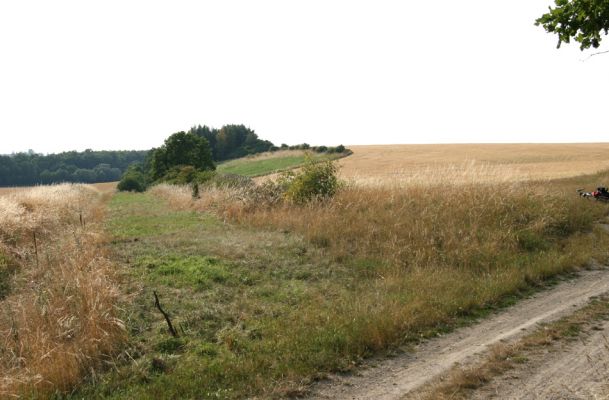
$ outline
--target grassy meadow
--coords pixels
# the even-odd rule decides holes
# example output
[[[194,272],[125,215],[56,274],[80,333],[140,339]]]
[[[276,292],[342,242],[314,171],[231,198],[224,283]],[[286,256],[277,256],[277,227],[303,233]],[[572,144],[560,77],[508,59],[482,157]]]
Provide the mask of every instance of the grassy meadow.
[[[307,153],[315,160],[323,161],[324,160],[333,160],[346,156],[342,153],[315,153],[296,150],[286,150],[269,153],[264,153],[239,159],[218,163],[217,170],[222,173],[240,175],[250,177],[256,177],[280,172],[300,167],[305,163]]]
[[[581,187],[592,188],[609,181],[609,171],[597,172],[595,163],[575,176],[564,177],[560,169],[553,178],[548,171],[541,182],[530,178],[515,179],[521,168],[516,160],[512,179],[485,173],[487,166],[454,164],[436,154],[442,164],[434,174],[425,172],[426,179],[395,180],[392,163],[376,175],[379,153],[354,147],[354,155],[341,160],[341,175],[350,179],[333,198],[301,205],[265,201],[264,195],[248,187],[201,187],[199,199],[194,199],[189,187],[159,185],[142,194],[120,193],[103,195],[91,207],[102,204],[106,211],[94,224],[104,221],[105,239],[92,248],[104,256],[106,250],[119,269],[103,268],[114,294],[107,316],[124,324],[127,333],[110,335],[112,346],[90,356],[78,379],[44,387],[57,389],[59,398],[190,398],[194,399],[281,398],[303,395],[311,383],[331,372],[353,370],[365,357],[407,349],[409,345],[470,322],[549,282],[556,276],[609,259],[609,237],[596,223],[607,219],[608,205],[578,198],[574,190]],[[165,320],[153,303],[155,290],[177,331],[177,338],[169,334]],[[370,173],[360,181],[350,174],[349,162]],[[509,156],[496,152],[500,168],[507,168]],[[11,393],[23,393],[36,385],[30,382]],[[10,319],[3,319],[0,329],[10,329]],[[23,289],[8,288],[10,294],[28,289],[24,278]],[[65,224],[70,235],[79,227]],[[33,396],[49,397],[47,389]],[[12,364],[15,374],[25,368]],[[512,158],[526,153],[513,150]],[[50,264],[36,271],[57,268]],[[259,162],[245,159],[239,163]]]

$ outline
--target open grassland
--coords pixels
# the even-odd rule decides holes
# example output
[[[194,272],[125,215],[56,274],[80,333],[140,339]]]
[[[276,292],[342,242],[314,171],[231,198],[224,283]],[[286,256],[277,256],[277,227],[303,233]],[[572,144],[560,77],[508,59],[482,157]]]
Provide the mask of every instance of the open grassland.
[[[251,188],[201,189],[201,198],[193,200],[188,187],[160,186],[145,194],[117,194],[112,201],[108,227],[115,239],[115,251],[126,266],[126,279],[131,282],[132,306],[126,310],[133,359],[75,394],[75,398],[88,397],[119,398],[268,398],[300,395],[312,381],[329,372],[350,370],[363,358],[438,334],[509,303],[515,297],[559,274],[587,266],[591,259],[607,261],[609,238],[594,223],[607,217],[608,205],[579,199],[574,193],[577,187],[595,186],[609,179],[606,173],[552,181],[542,188],[533,183],[465,183],[458,185],[414,185],[403,188],[391,185],[384,187],[346,186],[333,199],[304,205],[265,203],[263,197],[249,198]],[[156,290],[178,329],[179,338],[169,336],[163,317],[153,308],[152,291]]]
[[[514,182],[572,177],[584,174],[593,174],[609,168],[609,143],[597,143],[595,144],[470,144],[350,146],[353,155],[340,161],[342,177],[364,185],[374,186],[390,184],[395,185],[421,184],[426,185],[430,184]]]
[[[14,190],[0,197],[0,311],[0,398],[50,397],[54,393],[69,390],[81,380],[91,369],[111,360],[111,356],[122,344],[125,334],[122,322],[115,317],[115,308],[119,293],[113,279],[113,267],[103,251],[103,237],[100,229],[104,210],[101,194],[90,187],[66,184]]]
[[[369,174],[352,185],[345,185],[333,198],[301,205],[267,200],[263,186],[200,187],[200,198],[192,199],[192,188],[161,185],[144,194],[120,193],[112,195],[104,221],[102,197],[110,197],[114,187],[103,187],[104,195],[84,186],[37,188],[0,197],[3,212],[0,289],[4,314],[0,314],[2,386],[0,396],[16,394],[44,398],[60,390],[68,398],[274,398],[301,395],[312,381],[332,371],[349,371],[367,356],[397,349],[472,321],[560,274],[588,266],[591,259],[607,262],[609,238],[595,223],[606,219],[609,205],[577,198],[575,188],[593,188],[609,181],[608,171],[535,183],[517,175],[527,152],[513,150],[511,163],[503,150],[495,152],[495,161],[441,156],[452,152],[436,148],[435,164],[421,159],[418,178],[395,179],[393,165],[377,166],[378,153],[362,151],[349,168],[349,158],[342,160],[344,177],[358,167]],[[122,265],[120,282],[127,301],[117,310],[119,296],[111,265],[103,251],[109,245],[114,260]],[[153,304],[155,290],[177,329],[177,338],[169,334],[165,320]],[[112,241],[108,244],[100,234],[102,220]],[[551,167],[542,178],[563,177]],[[87,383],[70,392],[86,373]],[[103,364],[112,365],[111,371],[99,372]],[[496,175],[494,167],[512,171]]]
[[[262,176],[300,167],[306,162],[306,153],[315,160],[331,160],[340,158],[346,155],[342,153],[331,153],[333,154],[308,152],[296,150],[288,150],[261,154],[229,161],[218,164],[217,168],[219,172],[230,174],[234,174],[252,177]]]

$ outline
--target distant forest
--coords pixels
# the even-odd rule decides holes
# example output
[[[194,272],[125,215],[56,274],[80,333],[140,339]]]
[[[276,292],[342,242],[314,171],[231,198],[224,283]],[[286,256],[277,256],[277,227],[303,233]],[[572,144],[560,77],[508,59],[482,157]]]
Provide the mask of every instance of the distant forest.
[[[64,182],[74,182],[91,183],[115,181],[119,179],[123,172],[131,163],[143,161],[149,151],[98,151],[86,150],[82,152],[71,151],[57,154],[43,155],[32,152],[0,156],[0,186],[18,186]]]
[[[0,186],[21,186],[67,182],[93,183],[117,181],[129,166],[136,163],[149,164],[152,150],[139,151],[98,151],[86,150],[82,152],[70,151],[57,154],[44,155],[33,152],[0,155]],[[210,145],[214,161],[223,161],[248,155],[278,149],[269,141],[260,139],[254,131],[242,125],[226,125],[219,129],[199,125],[192,128],[189,131],[207,139]]]

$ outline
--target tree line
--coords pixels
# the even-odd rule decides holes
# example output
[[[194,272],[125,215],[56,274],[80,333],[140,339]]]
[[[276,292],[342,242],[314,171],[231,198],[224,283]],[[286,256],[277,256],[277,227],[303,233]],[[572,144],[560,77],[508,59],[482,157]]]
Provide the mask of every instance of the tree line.
[[[305,143],[293,146],[283,144],[279,147],[274,146],[271,142],[259,139],[253,131],[241,125],[228,125],[219,130],[213,130],[204,126],[193,127],[187,132],[182,131],[173,134],[166,139],[163,145],[152,150],[143,162],[131,165],[123,175],[118,185],[119,191],[133,191],[142,192],[155,183],[164,182],[175,184],[192,184],[194,196],[198,196],[198,185],[226,179],[234,179],[225,174],[216,174],[216,161],[225,159],[236,158],[261,152],[283,150],[308,150],[323,153],[344,153],[348,150],[342,145],[334,147],[319,146],[313,147]]]
[[[130,164],[144,161],[149,151],[99,151],[87,150],[80,152],[72,151],[46,155],[36,153],[30,150],[29,152],[6,155],[0,155],[0,186],[23,186],[39,184],[49,184],[63,182],[74,182],[91,183],[117,181]]]
[[[172,154],[155,148],[151,150],[137,151],[98,151],[86,150],[82,152],[72,151],[48,155],[38,154],[32,151],[7,155],[0,155],[0,186],[22,186],[68,182],[92,183],[118,181],[131,165],[147,172],[154,166],[157,170],[152,174],[155,179],[166,173],[169,165],[183,164],[192,165],[192,157],[179,161],[178,157],[188,157],[188,151]],[[219,129],[199,125],[193,127],[187,132],[180,132],[191,137],[203,138],[209,147],[211,161],[217,162],[257,153],[279,149],[272,142],[260,139],[254,131],[243,125],[225,125]],[[193,143],[186,143],[183,147],[187,149]],[[192,154],[194,149],[189,149]]]
[[[152,149],[142,162],[132,164],[123,175],[118,185],[118,190],[137,191],[144,191],[151,183],[160,182],[187,183],[209,179],[213,176],[208,173],[216,169],[216,162],[279,149],[272,142],[260,139],[254,131],[242,125],[226,125],[219,129],[215,129],[200,125],[191,128],[188,132],[182,131],[173,134],[167,138],[162,146]]]

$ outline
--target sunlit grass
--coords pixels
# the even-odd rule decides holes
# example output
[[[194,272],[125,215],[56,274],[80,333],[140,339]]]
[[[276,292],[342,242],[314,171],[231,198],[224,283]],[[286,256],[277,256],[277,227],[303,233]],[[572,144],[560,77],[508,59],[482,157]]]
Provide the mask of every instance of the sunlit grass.
[[[218,172],[227,173],[253,177],[271,174],[299,167],[305,164],[306,156],[304,151],[282,151],[274,153],[267,153],[251,157],[247,157],[229,161],[218,164]],[[310,152],[308,153],[314,160],[324,160],[340,158],[345,155],[333,153],[335,154],[317,153]]]
[[[110,361],[124,342],[125,334],[122,321],[116,318],[116,308],[119,296],[114,277],[113,266],[105,255],[100,225],[103,215],[103,206],[99,192],[81,185],[56,185],[16,190],[0,198],[0,303],[3,311],[0,318],[0,397],[48,397],[55,393],[72,389],[90,370]]]
[[[562,181],[541,184],[473,183],[442,186],[421,185],[368,188],[348,185],[332,199],[301,206],[286,204],[271,207],[246,201],[239,189],[202,189],[200,200],[193,200],[189,189],[163,185],[140,197],[115,197],[111,227],[119,226],[113,220],[145,215],[152,220],[167,221],[182,214],[199,223],[184,223],[184,229],[176,232],[171,224],[135,241],[119,243],[120,254],[129,259],[130,275],[146,286],[132,311],[142,357],[82,392],[118,398],[127,396],[146,398],[198,397],[209,398],[278,397],[302,393],[312,380],[331,371],[348,370],[365,357],[408,344],[446,330],[512,301],[515,297],[559,274],[585,267],[591,259],[607,260],[607,235],[594,224],[608,213],[607,205],[578,199],[574,188],[608,179],[605,174]],[[178,342],[169,339],[162,317],[150,306],[150,290],[157,289],[178,326],[184,327]]]

